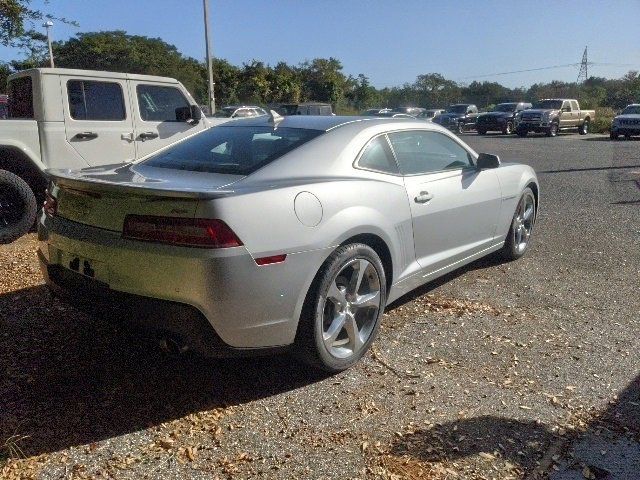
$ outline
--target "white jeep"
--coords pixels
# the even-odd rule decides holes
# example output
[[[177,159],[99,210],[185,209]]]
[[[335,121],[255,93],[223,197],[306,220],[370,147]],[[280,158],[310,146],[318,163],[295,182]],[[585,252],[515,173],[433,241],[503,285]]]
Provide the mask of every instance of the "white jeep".
[[[205,118],[197,104],[181,83],[174,79],[154,76],[83,70],[40,68],[17,73],[9,76],[7,119],[0,120],[0,243],[8,243],[23,235],[32,227],[38,207],[42,202],[47,184],[45,170],[52,168],[75,169],[123,162],[138,159],[176,141],[210,127],[211,120]]]

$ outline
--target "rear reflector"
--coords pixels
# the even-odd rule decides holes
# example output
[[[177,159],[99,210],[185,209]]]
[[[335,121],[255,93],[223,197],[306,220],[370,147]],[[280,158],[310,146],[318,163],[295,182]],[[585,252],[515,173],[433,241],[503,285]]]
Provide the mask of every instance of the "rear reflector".
[[[226,223],[221,220],[213,219],[197,219],[173,217],[126,215],[123,230],[123,238],[144,241],[184,246],[206,248],[230,248],[244,245],[241,241]]]
[[[257,265],[262,266],[278,263],[281,263],[285,261],[287,256],[286,254],[280,254],[282,255],[278,255],[266,257],[256,258],[255,261]]]

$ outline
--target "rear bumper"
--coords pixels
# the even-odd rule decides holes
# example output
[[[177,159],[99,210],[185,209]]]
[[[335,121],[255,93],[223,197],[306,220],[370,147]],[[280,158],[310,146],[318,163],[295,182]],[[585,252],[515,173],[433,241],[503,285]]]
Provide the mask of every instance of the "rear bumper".
[[[191,337],[192,332],[203,337],[202,346],[216,350],[239,349],[259,349],[281,347],[293,343],[306,292],[326,254],[324,250],[290,254],[284,263],[259,267],[245,247],[212,250],[169,246],[122,239],[119,233],[79,224],[59,217],[51,218],[42,214],[39,225],[39,256],[46,282],[69,301],[85,308],[118,308],[128,317],[128,311],[134,312],[142,324]],[[91,277],[81,273],[83,268],[72,270],[72,263],[78,257],[81,265],[89,261]]]

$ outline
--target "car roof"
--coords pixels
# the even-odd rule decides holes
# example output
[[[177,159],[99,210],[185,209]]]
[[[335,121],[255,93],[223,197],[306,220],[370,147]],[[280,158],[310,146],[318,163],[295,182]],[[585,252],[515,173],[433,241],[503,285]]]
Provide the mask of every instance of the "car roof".
[[[325,131],[332,130],[347,125],[360,124],[362,129],[377,125],[390,124],[396,125],[407,122],[415,123],[421,127],[430,123],[412,118],[375,117],[363,116],[323,116],[301,115],[290,115],[276,120],[277,128],[298,128]],[[273,124],[269,116],[261,116],[234,120],[220,125],[226,127],[259,126],[272,126]]]

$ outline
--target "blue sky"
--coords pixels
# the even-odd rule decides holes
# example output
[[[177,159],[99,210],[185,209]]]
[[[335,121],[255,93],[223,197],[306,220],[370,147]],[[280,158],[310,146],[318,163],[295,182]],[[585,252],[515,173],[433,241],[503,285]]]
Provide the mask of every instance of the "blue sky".
[[[575,82],[578,66],[484,78],[480,75],[580,62],[584,46],[589,45],[589,60],[594,62],[631,65],[595,65],[590,68],[590,75],[618,78],[632,68],[640,71],[640,0],[527,1],[327,0],[210,0],[213,37],[213,54],[238,65],[255,59],[274,64],[281,60],[294,64],[317,57],[335,57],[343,62],[345,74],[365,73],[377,87],[392,86],[414,81],[420,73],[438,72],[455,81],[494,80],[512,87],[557,79]],[[54,39],[65,39],[80,31],[124,30],[129,33],[158,37],[177,46],[183,54],[204,59],[202,0],[51,0],[47,5],[41,0],[32,0],[32,6],[79,22],[79,28],[56,24],[53,31]],[[21,56],[18,50],[0,47],[0,59],[9,60]]]

